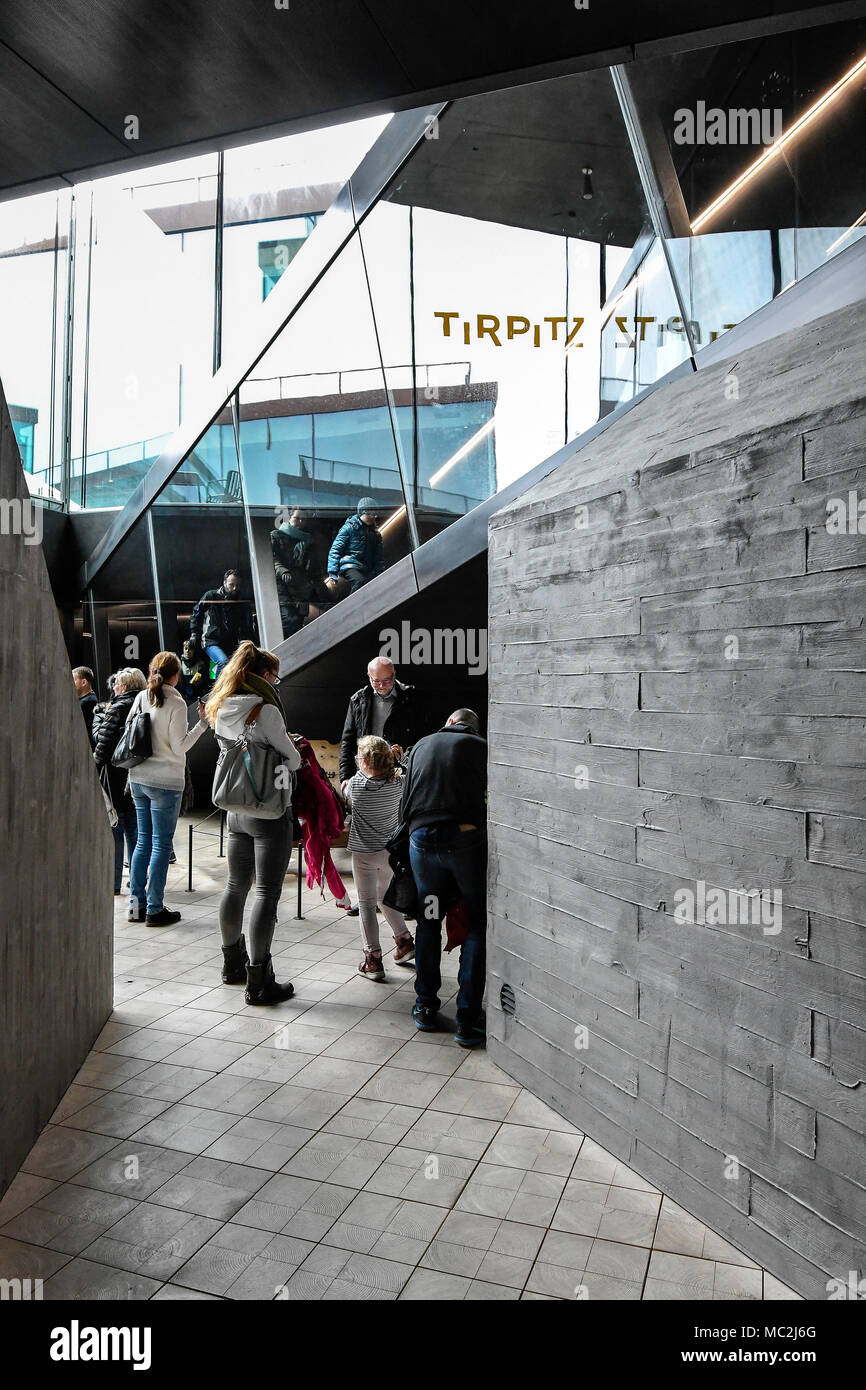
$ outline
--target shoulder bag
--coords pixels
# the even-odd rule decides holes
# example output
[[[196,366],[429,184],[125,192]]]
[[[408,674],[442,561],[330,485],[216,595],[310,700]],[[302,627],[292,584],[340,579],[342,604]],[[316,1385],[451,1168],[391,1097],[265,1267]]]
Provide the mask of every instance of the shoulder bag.
[[[134,706],[125,725],[111,758],[112,765],[119,768],[132,769],[153,755],[150,713],[140,707],[136,710]]]
[[[284,815],[291,805],[294,775],[284,763],[282,755],[270,745],[252,742],[245,731],[234,743],[222,749],[217,763],[212,790],[212,802],[221,810],[266,819],[277,819]],[[245,730],[253,726],[263,706],[261,701],[250,713],[245,723]]]

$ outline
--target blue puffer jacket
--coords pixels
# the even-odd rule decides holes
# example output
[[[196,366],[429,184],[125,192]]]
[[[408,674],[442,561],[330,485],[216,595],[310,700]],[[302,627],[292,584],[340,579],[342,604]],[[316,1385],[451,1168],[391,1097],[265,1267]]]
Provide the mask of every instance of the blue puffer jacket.
[[[383,541],[377,530],[366,527],[357,514],[349,517],[339,530],[329,552],[327,569],[330,576],[339,576],[349,569],[360,569],[368,579],[374,577],[384,570]]]

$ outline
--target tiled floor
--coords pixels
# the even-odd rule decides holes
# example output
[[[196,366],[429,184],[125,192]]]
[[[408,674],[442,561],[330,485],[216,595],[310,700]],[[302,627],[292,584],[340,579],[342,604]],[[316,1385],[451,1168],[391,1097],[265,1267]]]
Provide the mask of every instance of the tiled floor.
[[[182,822],[166,900],[184,913],[176,928],[158,930],[126,923],[126,900],[116,900],[116,1010],[0,1205],[0,1277],[42,1279],[44,1298],[191,1299],[797,1299],[789,1290],[510,1080],[483,1052],[465,1053],[449,1035],[420,1035],[411,1023],[412,972],[391,965],[385,984],[358,978],[358,922],[305,891],[305,921],[294,920],[296,879],[288,877],[273,948],[278,978],[294,980],[296,997],[272,1009],[248,1008],[241,988],[222,986],[216,908],[225,870],[214,840],[198,840],[195,893],[185,893],[187,828]],[[456,960],[444,957],[445,1000],[455,993]]]

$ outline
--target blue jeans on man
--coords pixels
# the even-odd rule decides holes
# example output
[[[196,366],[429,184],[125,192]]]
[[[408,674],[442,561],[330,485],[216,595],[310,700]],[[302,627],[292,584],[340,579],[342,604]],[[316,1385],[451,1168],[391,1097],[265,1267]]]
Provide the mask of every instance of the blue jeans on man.
[[[174,834],[184,791],[130,782],[130,789],[136,809],[138,830],[135,849],[131,862],[130,887],[130,908],[135,911],[146,903],[147,915],[156,915],[164,908],[163,898]]]
[[[229,657],[219,645],[211,644],[204,648],[205,652],[208,657],[216,666],[216,677],[218,678],[223,668],[229,662]]]
[[[458,1028],[470,1029],[481,1021],[486,965],[486,894],[487,840],[486,829],[460,830],[454,822],[416,828],[410,835],[410,860],[420,905],[415,934],[416,993],[419,1005],[439,1010],[442,920],[451,906],[461,897],[466,901],[468,937],[461,949],[458,979],[459,987],[456,1010]]]

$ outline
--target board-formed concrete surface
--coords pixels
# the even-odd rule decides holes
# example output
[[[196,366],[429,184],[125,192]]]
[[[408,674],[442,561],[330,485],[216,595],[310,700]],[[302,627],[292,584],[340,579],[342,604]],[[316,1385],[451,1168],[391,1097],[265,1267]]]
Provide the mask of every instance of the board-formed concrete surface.
[[[811,1298],[827,1298],[833,1281],[863,1268],[866,1230],[864,947],[866,936],[866,364],[863,302],[659,390],[490,521],[490,1053],[503,1069],[677,1201]]]
[[[217,906],[226,875],[217,840],[196,836],[194,894],[186,890],[187,823],[181,823],[175,840],[179,863],[168,872],[167,901],[184,913],[176,927],[158,930],[127,923],[123,901],[116,908],[116,1010],[0,1206],[0,1278],[42,1279],[44,1299],[420,1300],[669,1299],[730,1300],[797,1299],[794,1293],[504,1074],[484,1053],[465,1054],[448,1034],[417,1034],[410,1017],[414,972],[392,965],[385,936],[386,983],[358,978],[358,923],[305,889],[303,921],[295,920],[295,878],[288,876],[275,932],[274,961],[278,978],[294,980],[295,998],[271,1009],[245,1007],[242,988],[222,986]],[[457,960],[443,959],[443,1013],[453,1018]],[[335,861],[349,883],[350,855],[337,850]]]
[[[113,843],[39,539],[39,513],[31,505],[6,404],[0,387],[0,613],[0,682],[2,705],[0,728],[0,1093],[3,1114],[0,1129],[0,1194],[4,1191],[83,1060],[110,1011]]]

